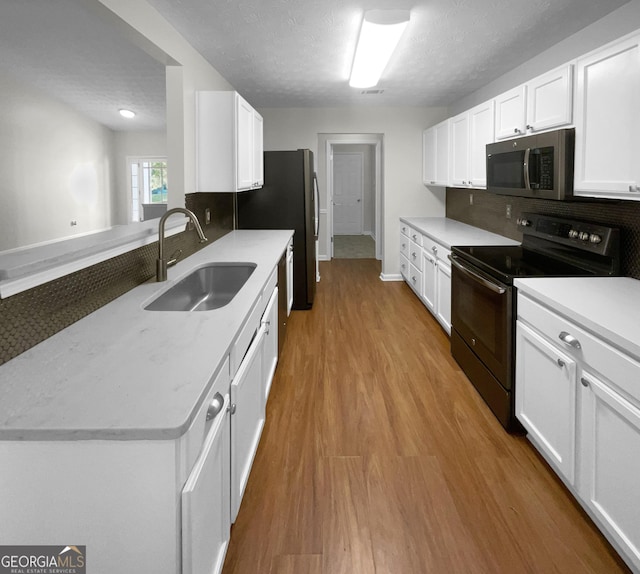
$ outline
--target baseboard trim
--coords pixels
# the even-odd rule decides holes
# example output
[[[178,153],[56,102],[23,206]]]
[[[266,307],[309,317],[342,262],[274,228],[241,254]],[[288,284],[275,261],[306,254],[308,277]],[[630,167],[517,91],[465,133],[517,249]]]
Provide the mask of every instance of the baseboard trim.
[[[403,281],[403,278],[401,274],[389,274],[381,273],[379,278],[383,281]]]

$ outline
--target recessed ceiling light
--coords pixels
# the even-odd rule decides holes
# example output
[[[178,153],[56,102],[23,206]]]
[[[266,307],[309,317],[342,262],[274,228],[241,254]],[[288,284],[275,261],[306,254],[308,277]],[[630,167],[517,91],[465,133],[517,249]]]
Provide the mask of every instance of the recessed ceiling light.
[[[125,109],[120,109],[119,111],[120,115],[128,119],[130,119],[134,118],[136,114],[133,111]]]

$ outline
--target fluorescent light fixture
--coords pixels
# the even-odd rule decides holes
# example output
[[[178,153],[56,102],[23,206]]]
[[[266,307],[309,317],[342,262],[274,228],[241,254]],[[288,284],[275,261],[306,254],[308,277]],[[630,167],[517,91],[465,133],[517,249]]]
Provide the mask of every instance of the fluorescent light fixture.
[[[136,114],[133,111],[125,109],[120,109],[119,111],[120,115],[124,117],[125,118],[130,119],[134,118]]]
[[[376,86],[410,19],[410,12],[406,10],[372,10],[365,12],[358,40],[349,83],[351,87],[360,88],[367,88]]]

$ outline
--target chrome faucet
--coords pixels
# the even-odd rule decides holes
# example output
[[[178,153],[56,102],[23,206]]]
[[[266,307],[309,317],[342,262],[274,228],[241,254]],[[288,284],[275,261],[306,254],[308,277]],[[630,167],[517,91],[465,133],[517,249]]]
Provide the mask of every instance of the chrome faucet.
[[[173,258],[169,261],[164,258],[164,232],[166,220],[172,215],[176,213],[182,213],[191,219],[195,227],[200,239],[200,243],[204,243],[208,241],[196,216],[193,212],[185,208],[177,207],[169,210],[160,218],[159,227],[158,256],[156,263],[156,278],[158,282],[167,281],[167,268],[177,262],[177,257]]]

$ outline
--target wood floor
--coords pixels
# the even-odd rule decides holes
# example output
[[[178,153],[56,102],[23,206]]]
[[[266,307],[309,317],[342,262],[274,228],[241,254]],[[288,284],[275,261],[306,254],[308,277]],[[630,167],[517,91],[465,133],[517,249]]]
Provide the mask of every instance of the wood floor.
[[[405,284],[379,281],[380,265],[374,260],[335,260],[321,264],[317,297],[312,311],[294,311],[267,407],[267,421],[226,558],[224,574],[289,574],[608,573],[629,571],[524,437],[507,435],[450,356],[448,337]]]

